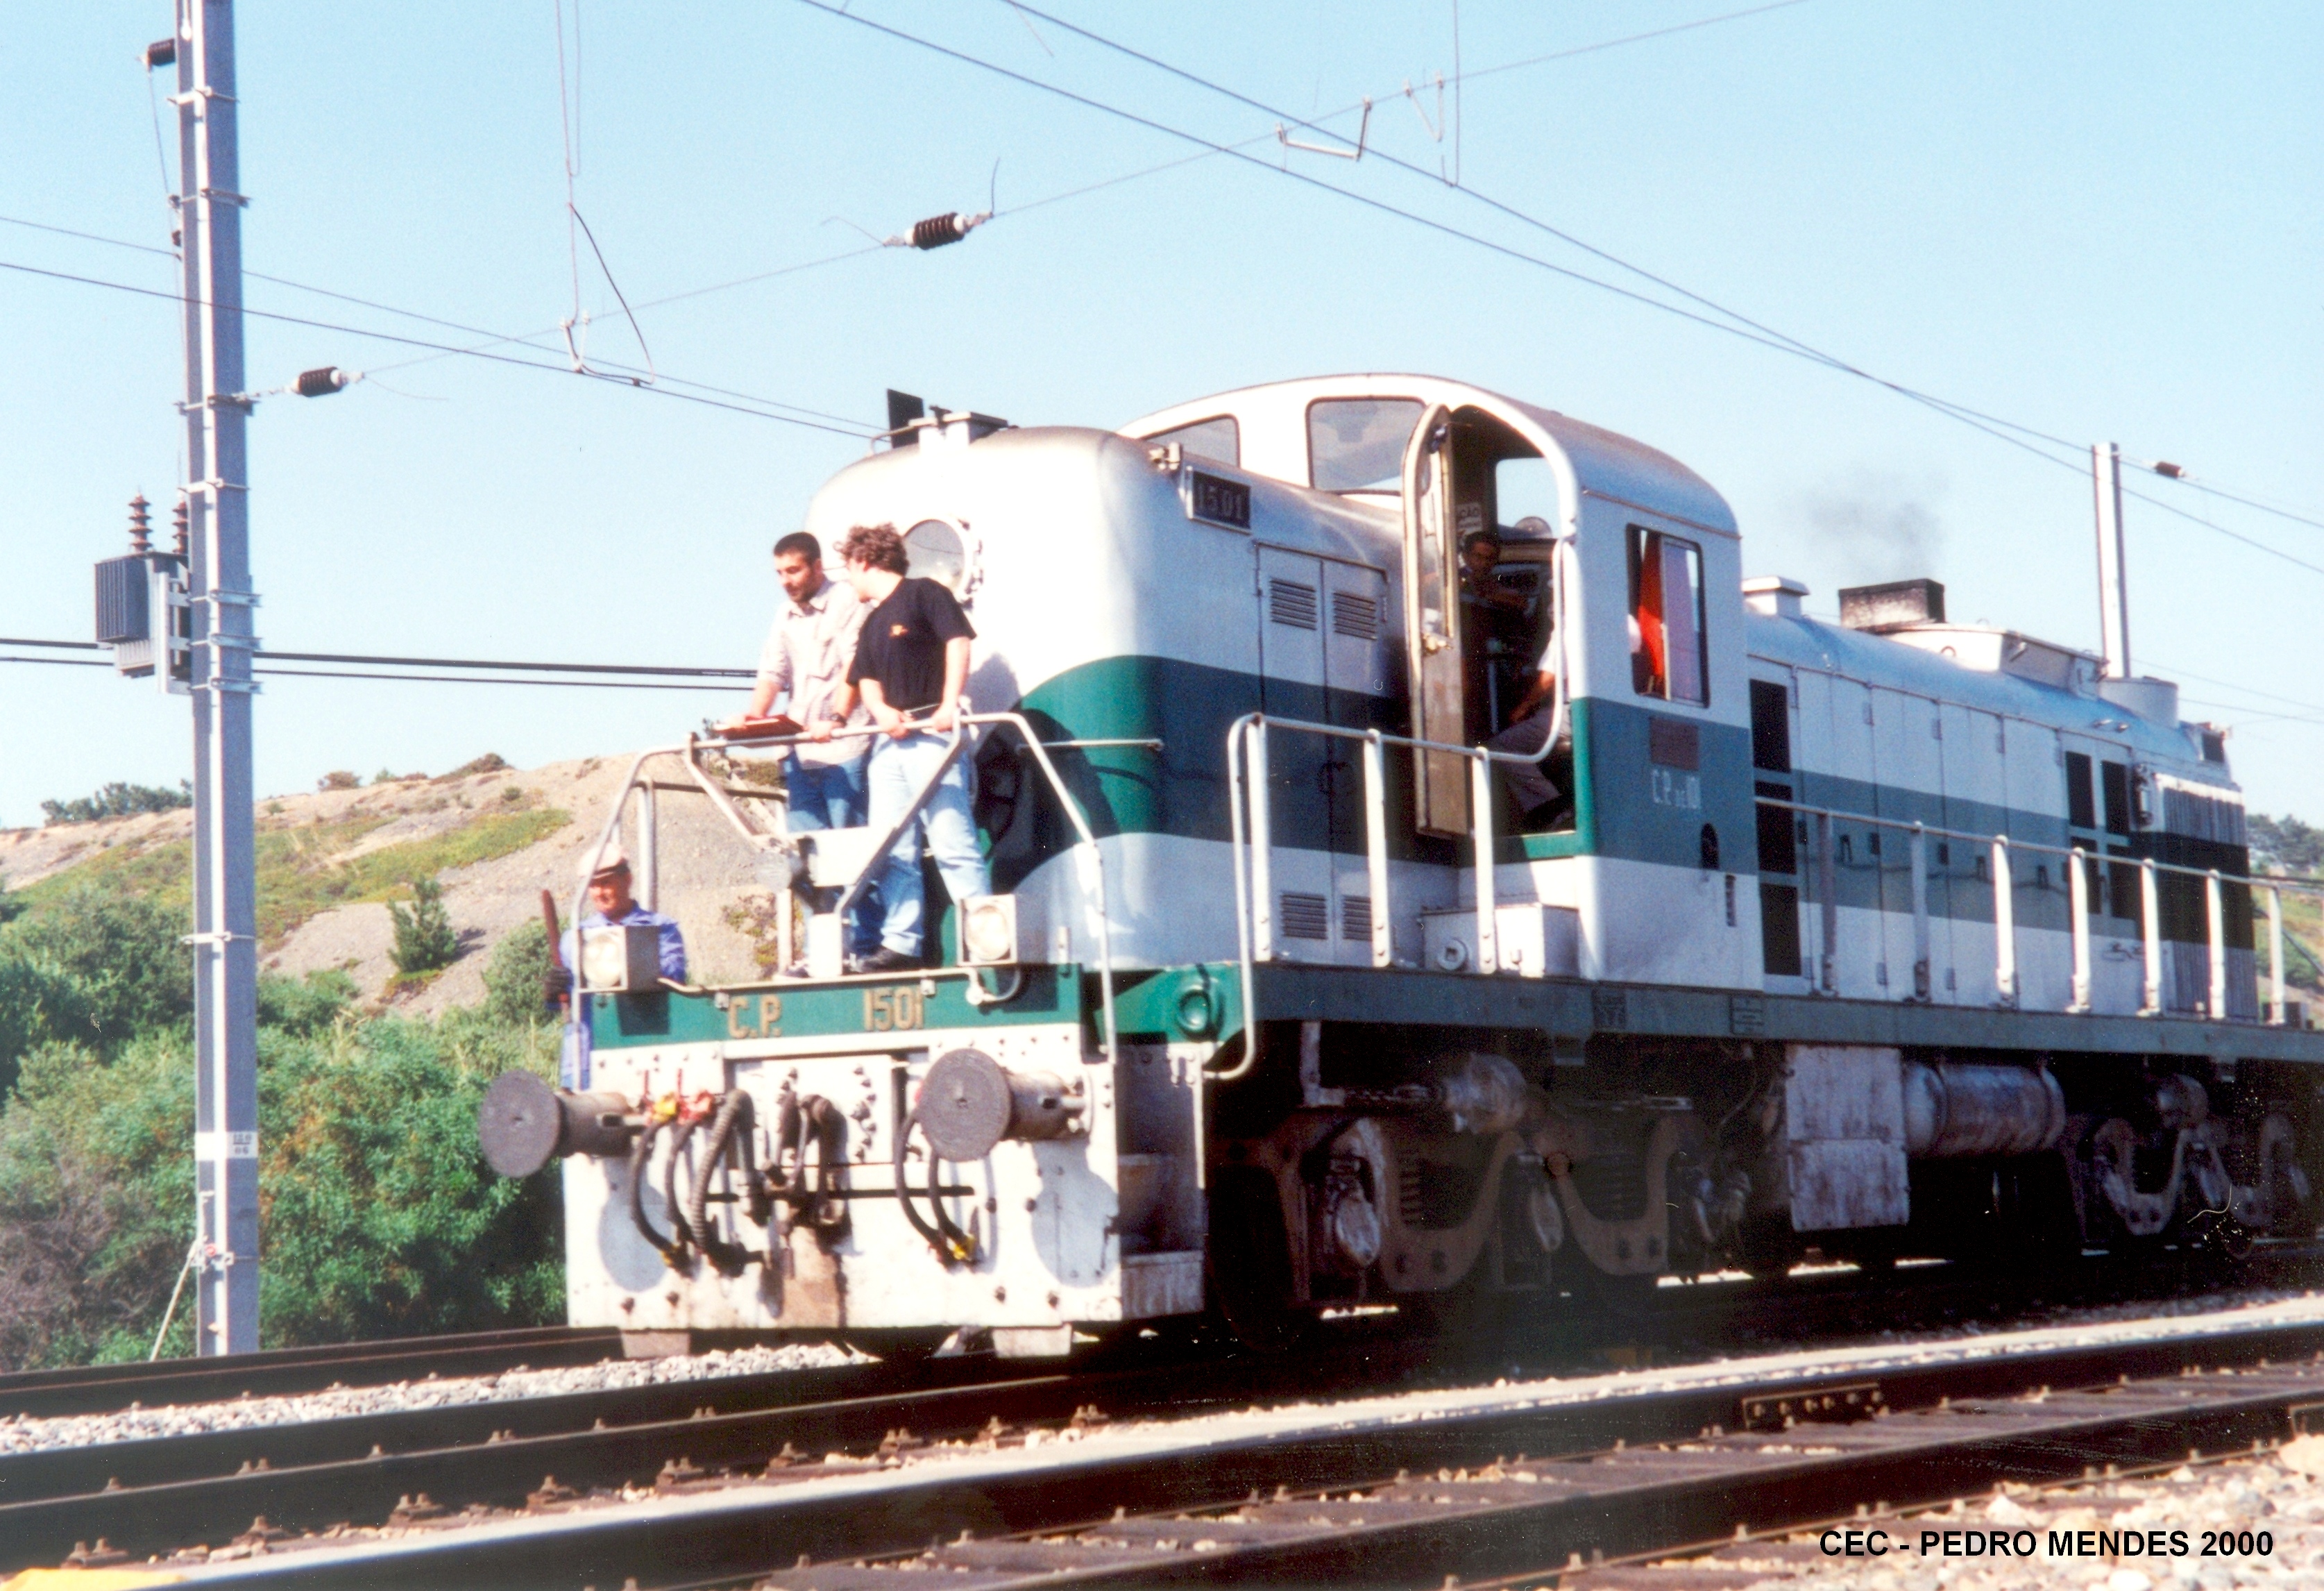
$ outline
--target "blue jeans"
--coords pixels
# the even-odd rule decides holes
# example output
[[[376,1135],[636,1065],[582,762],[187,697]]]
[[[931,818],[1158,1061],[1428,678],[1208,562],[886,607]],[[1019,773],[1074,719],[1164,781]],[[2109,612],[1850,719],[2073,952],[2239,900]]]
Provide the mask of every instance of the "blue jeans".
[[[920,855],[923,837],[954,902],[991,893],[989,872],[979,847],[971,808],[964,754],[945,773],[925,806],[900,837],[880,869],[879,883],[884,917],[880,938],[884,947],[904,956],[920,955],[924,935],[924,907]],[[909,806],[945,755],[948,739],[931,733],[915,733],[899,741],[876,737],[869,766],[870,827],[883,833]]]
[[[789,801],[789,827],[792,832],[861,827],[864,821],[864,762],[861,759],[832,765],[805,763],[794,754],[785,757],[783,773]]]
[[[824,765],[803,763],[795,754],[785,756],[783,772],[789,802],[788,828],[793,832],[859,828],[865,822],[865,759],[860,758],[836,764]],[[876,882],[868,887],[848,915],[845,939],[849,953],[866,954],[877,946],[879,893]]]

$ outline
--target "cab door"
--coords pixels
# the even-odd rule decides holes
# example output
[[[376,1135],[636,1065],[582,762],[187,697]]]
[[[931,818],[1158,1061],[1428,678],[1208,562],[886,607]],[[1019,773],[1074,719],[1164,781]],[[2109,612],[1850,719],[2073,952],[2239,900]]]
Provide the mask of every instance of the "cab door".
[[[1452,481],[1449,467],[1452,436],[1449,408],[1436,403],[1425,412],[1408,441],[1402,468],[1406,625],[1413,735],[1417,738],[1452,745],[1466,744],[1468,724]],[[1442,752],[1415,754],[1416,829],[1448,837],[1465,837],[1471,830],[1470,764],[1466,757]]]

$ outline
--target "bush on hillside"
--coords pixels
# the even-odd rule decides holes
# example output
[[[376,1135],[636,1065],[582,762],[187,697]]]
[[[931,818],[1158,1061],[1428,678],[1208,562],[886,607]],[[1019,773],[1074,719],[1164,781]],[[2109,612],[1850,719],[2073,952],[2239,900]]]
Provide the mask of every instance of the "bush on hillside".
[[[476,1114],[485,1086],[504,1068],[530,1065],[548,1075],[553,1064],[544,1043],[467,1012],[432,1023],[390,1018],[261,1045],[262,1218],[269,1279],[262,1298],[262,1337],[270,1346],[549,1324],[564,1317],[560,1184],[552,1175],[510,1181],[485,1166],[476,1142]]]
[[[72,1044],[47,1043],[26,1056],[15,1090],[0,1116],[0,1367],[15,1368],[140,1357],[146,1354],[191,1237],[193,1069],[187,1036],[166,1033],[133,1043],[109,1063],[92,1050]],[[178,1331],[178,1353],[191,1351],[190,1329]]]
[[[49,903],[45,910],[0,927],[0,1100],[14,1085],[23,1059],[44,1045],[76,1045],[107,1050],[143,1033],[182,1027],[191,1012],[191,957],[180,939],[184,928],[173,913],[139,896],[114,893],[94,886],[75,890]]]
[[[504,936],[493,951],[484,975],[486,994],[482,1011],[490,1020],[520,1029],[544,1021],[548,1013],[543,998],[544,980],[551,964],[547,931],[540,920],[529,920]]]
[[[339,770],[327,772],[318,779],[318,791],[327,791],[358,788],[361,782],[359,777],[350,771]]]
[[[467,1012],[430,1022],[388,1019],[260,1031],[262,1338],[266,1346],[552,1323],[562,1318],[561,1203],[554,1176],[507,1182],[484,1167],[474,1137],[476,1108],[489,1079],[511,1066],[550,1071],[552,1039]],[[148,1351],[191,1237],[193,1070],[189,1037],[180,1032],[142,1037],[110,1059],[75,1045],[47,1044],[27,1057],[19,1087],[0,1116],[0,1369],[141,1357]],[[308,1021],[336,994],[330,974],[303,981],[267,980],[274,994],[308,997]],[[190,1353],[191,1331],[183,1300],[163,1351]]]
[[[45,822],[51,826],[182,809],[192,805],[190,781],[181,781],[178,791],[117,782],[108,782],[91,796],[68,800],[45,800],[40,803]]]
[[[327,969],[309,972],[301,980],[262,973],[257,985],[257,1019],[260,1026],[294,1036],[311,1036],[329,1029],[341,1016],[351,1013],[361,993],[355,980],[343,971]]]
[[[413,883],[414,904],[409,911],[398,902],[388,905],[395,936],[390,957],[399,974],[408,978],[447,967],[459,954],[458,939],[442,902],[442,887],[431,878],[421,878]]]

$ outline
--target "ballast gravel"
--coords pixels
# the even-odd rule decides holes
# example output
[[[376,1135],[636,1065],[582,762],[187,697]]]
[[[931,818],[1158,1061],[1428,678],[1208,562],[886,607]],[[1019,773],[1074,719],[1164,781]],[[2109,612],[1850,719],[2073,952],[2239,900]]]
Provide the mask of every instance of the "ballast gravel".
[[[537,1370],[521,1367],[489,1376],[437,1377],[374,1386],[336,1387],[316,1392],[176,1406],[139,1407],[105,1414],[0,1419],[0,1455],[406,1411],[872,1363],[870,1357],[831,1344],[789,1344]]]
[[[2229,1591],[2236,1587],[2324,1591],[2324,1437],[2307,1435],[2269,1455],[2177,1468],[2167,1475],[2040,1490],[2006,1484],[1987,1496],[1925,1513],[1848,1522],[1858,1531],[1884,1530],[1913,1545],[1876,1557],[1847,1555],[1844,1537],[1829,1542],[1821,1531],[1732,1545],[1712,1554],[1560,1577],[1563,1591]],[[2015,1544],[2006,1555],[1969,1549],[1973,1532],[1987,1540],[1998,1531]],[[1937,1532],[1936,1551],[1924,1557],[1916,1549],[1927,1532]],[[2132,1551],[2081,1551],[2089,1545],[2135,1546]]]

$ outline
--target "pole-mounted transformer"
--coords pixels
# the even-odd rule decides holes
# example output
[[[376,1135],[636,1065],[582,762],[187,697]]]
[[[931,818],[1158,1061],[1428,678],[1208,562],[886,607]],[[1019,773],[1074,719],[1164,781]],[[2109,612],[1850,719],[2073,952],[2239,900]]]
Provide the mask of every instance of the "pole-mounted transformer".
[[[116,671],[126,677],[156,677],[163,691],[185,695],[190,689],[191,641],[184,550],[171,553],[152,548],[147,500],[140,494],[130,504],[131,550],[127,555],[98,561],[95,569],[95,641],[111,649]]]

